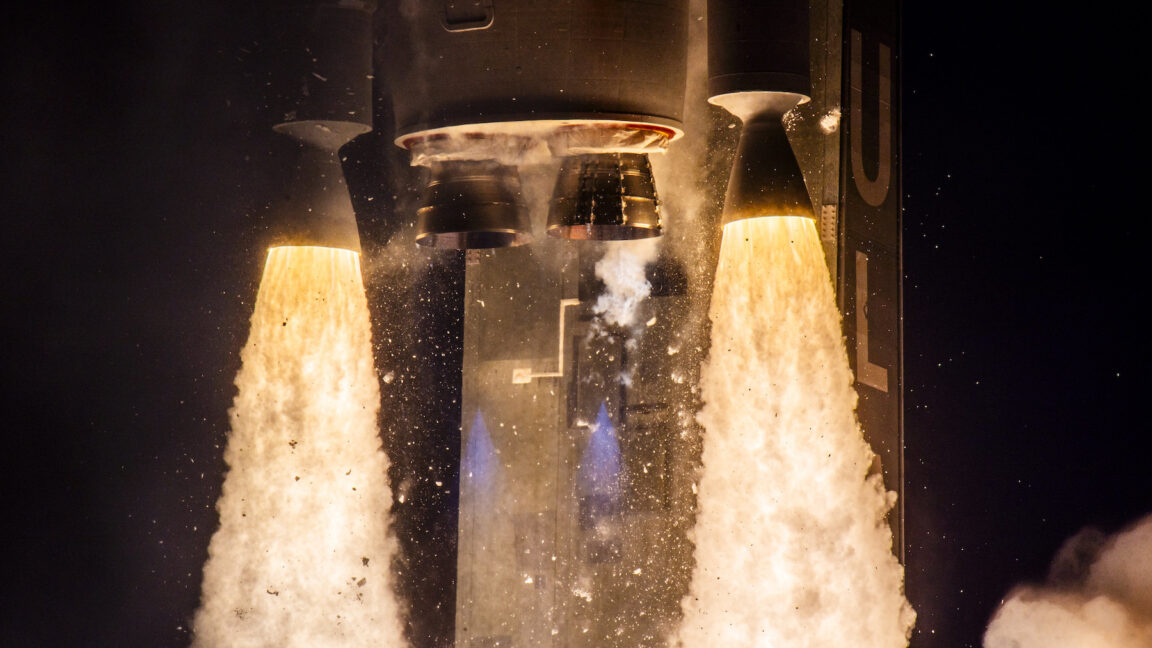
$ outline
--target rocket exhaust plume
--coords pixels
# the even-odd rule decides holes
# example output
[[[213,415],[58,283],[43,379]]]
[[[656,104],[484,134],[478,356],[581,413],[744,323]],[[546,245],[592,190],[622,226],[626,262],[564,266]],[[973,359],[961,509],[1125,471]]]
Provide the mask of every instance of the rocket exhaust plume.
[[[203,579],[202,604],[195,617],[193,646],[205,648],[228,646],[306,647],[339,646],[399,647],[405,645],[389,572],[395,549],[387,524],[392,497],[386,478],[387,462],[377,430],[379,389],[373,363],[369,317],[357,252],[325,247],[285,246],[270,249],[255,307],[250,336],[243,351],[225,458],[229,468],[218,505],[221,526],[212,538]]]
[[[702,372],[703,471],[698,488],[698,512],[694,534],[696,563],[689,594],[683,601],[684,618],[677,638],[683,648],[820,647],[892,648],[906,645],[915,614],[903,596],[903,569],[892,553],[892,534],[884,518],[895,497],[884,489],[880,474],[868,474],[874,457],[855,418],[856,397],[833,294],[814,220],[804,217],[764,217],[733,221],[725,226],[710,313],[713,325],[710,356]]]
[[[984,648],[1143,648],[1152,645],[1152,515],[1145,517],[1126,530],[1107,539],[1096,529],[1087,529],[1067,541],[1055,559],[1045,587],[1019,587],[1005,599],[991,621],[984,637]]]

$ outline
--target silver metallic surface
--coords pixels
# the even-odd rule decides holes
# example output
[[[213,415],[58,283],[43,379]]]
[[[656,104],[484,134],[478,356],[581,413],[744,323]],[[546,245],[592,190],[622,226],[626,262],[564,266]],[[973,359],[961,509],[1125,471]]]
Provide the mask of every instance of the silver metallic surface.
[[[568,156],[562,164],[551,205],[547,228],[550,236],[569,239],[622,240],[654,237],[662,234],[659,203],[650,164],[647,155],[634,153],[605,153]]]
[[[453,249],[466,249],[516,246],[530,242],[532,238],[527,209],[523,201],[518,173],[515,168],[489,161],[456,161],[433,164],[432,178],[425,191],[423,205],[417,212],[417,242],[424,246]]]

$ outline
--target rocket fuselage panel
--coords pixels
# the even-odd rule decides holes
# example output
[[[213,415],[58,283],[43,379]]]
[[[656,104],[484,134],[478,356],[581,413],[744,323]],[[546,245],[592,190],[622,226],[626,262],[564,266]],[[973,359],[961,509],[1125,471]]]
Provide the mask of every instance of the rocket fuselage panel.
[[[898,556],[903,557],[903,429],[902,214],[900,156],[899,0],[844,3],[840,180],[840,211],[838,281],[850,364],[854,368],[859,399],[857,413],[869,443],[878,456],[887,488],[899,494],[897,509],[888,516],[894,532],[894,548]]]
[[[406,2],[394,18],[397,27],[390,27],[386,47],[398,135],[466,124],[542,120],[599,120],[634,121],[679,127],[683,112],[687,48],[688,0],[626,0],[608,3],[595,0],[560,0],[545,2],[507,0],[497,3]],[[456,7],[474,3],[468,12]]]

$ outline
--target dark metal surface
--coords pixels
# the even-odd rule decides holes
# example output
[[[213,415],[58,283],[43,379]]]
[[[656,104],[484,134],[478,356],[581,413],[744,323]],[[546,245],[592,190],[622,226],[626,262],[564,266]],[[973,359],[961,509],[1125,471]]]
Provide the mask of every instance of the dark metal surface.
[[[571,155],[563,161],[552,200],[547,227],[550,236],[569,239],[625,240],[654,237],[662,234],[659,204],[650,163],[646,154],[628,153]]]
[[[839,283],[846,340],[859,394],[857,414],[866,437],[879,459],[886,487],[898,494],[898,506],[888,517],[894,533],[894,549],[903,562],[906,539],[904,533],[904,479],[903,266],[899,90],[899,1],[845,3],[844,11],[842,93],[845,112],[841,130],[840,239]]]
[[[385,45],[398,135],[462,124],[552,119],[586,119],[640,121],[676,126],[681,122],[686,72],[687,0],[624,0],[616,2],[589,0],[465,2],[423,1],[398,2]]]
[[[272,219],[270,245],[315,245],[360,251],[360,241],[354,212],[337,153],[302,144],[299,150],[294,173],[270,208]]]
[[[747,91],[773,91],[809,94],[809,4],[807,0],[713,0],[708,3],[708,96]]]
[[[436,163],[433,167],[431,180],[425,192],[423,205],[417,212],[417,242],[426,246],[440,248],[465,249],[515,246],[530,242],[532,238],[528,210],[523,201],[517,168],[488,161],[455,161]]]
[[[781,120],[782,112],[767,110],[748,118],[744,125],[728,185],[722,220],[725,225],[734,220],[770,216],[800,216],[814,218],[814,213],[802,173]]]
[[[312,2],[287,4],[282,14],[271,19],[278,25],[275,49],[282,64],[269,76],[270,101],[281,110],[283,120],[272,128],[301,143],[291,179],[272,206],[272,245],[316,245],[361,251],[355,215],[337,151],[355,136],[371,131],[372,14],[375,2],[322,0]]]
[[[279,40],[284,64],[269,81],[273,89],[273,102],[282,113],[282,122],[276,126],[276,130],[323,147],[334,149],[372,128],[372,13],[374,2],[315,2],[303,4],[289,4],[277,19],[284,22]]]

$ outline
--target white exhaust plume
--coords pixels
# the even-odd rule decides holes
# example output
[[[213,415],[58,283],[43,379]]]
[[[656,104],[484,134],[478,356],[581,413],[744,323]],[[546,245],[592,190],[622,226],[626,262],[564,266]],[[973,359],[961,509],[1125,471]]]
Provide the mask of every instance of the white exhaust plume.
[[[605,285],[604,291],[593,306],[594,313],[605,323],[630,329],[637,324],[639,307],[650,294],[651,286],[646,277],[646,266],[657,259],[660,246],[659,237],[627,241],[617,241],[609,243],[606,253],[595,265],[595,274]]]
[[[1106,540],[1100,532],[1093,529],[1083,531],[1066,542],[1053,563],[1047,585],[1040,587],[1021,587],[1012,592],[993,617],[984,637],[984,648],[1147,648],[1152,645],[1152,516],[1147,516],[1128,529]]]
[[[357,253],[346,250],[317,247],[276,247],[269,252],[242,361],[225,458],[229,468],[218,505],[221,526],[212,539],[204,572],[202,604],[195,617],[193,646],[200,648],[235,647],[316,648],[330,646],[399,647],[404,645],[390,569],[395,548],[387,523],[392,496],[386,478],[387,462],[378,433],[379,388],[373,365],[369,317]]]
[[[856,398],[832,289],[814,221],[799,216],[736,220],[725,227],[711,306],[711,352],[702,372],[703,471],[698,486],[698,512],[694,533],[696,565],[676,645],[686,648],[844,648],[891,648],[906,646],[915,615],[903,595],[903,569],[892,553],[892,535],[884,517],[895,501],[878,474],[868,475],[873,457],[855,418]]]

